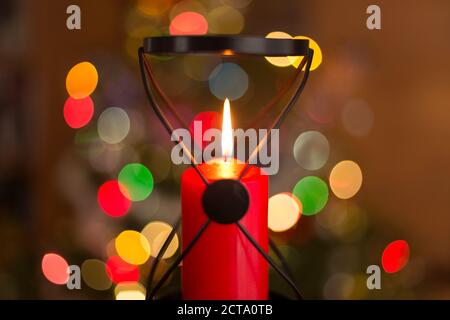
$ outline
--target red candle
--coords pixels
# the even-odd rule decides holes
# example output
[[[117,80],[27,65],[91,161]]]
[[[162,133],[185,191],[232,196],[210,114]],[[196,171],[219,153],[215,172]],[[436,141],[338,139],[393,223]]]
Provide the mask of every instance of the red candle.
[[[195,300],[215,300],[219,299],[228,300],[236,299],[261,300],[268,298],[268,266],[266,261],[235,224],[220,224],[212,221],[191,251],[185,258],[182,265],[182,293],[184,299]],[[259,168],[252,166],[241,180],[249,195],[249,207],[247,212],[240,222],[263,249],[268,253],[268,176],[262,174]],[[206,188],[205,183],[194,169],[190,168],[183,173],[181,182],[182,210],[182,234],[183,250],[187,246],[208,218],[202,206],[202,195]],[[223,179],[237,179],[245,166],[237,161],[218,161],[200,164],[199,168],[205,177],[210,183]],[[231,120],[226,107],[224,113],[222,142],[225,158],[227,158],[226,143],[232,151],[231,126]],[[229,130],[225,131],[228,126]]]

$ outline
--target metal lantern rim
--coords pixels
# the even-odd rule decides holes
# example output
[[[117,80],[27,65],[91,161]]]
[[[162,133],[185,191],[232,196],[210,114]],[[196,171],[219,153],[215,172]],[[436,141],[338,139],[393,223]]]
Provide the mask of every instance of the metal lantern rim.
[[[280,56],[307,56],[309,48],[309,40],[305,39],[279,39],[249,36],[233,36],[229,35],[215,36],[193,36],[162,36],[148,37],[144,39],[143,49],[146,54],[159,55],[221,55],[225,56],[234,55],[246,55],[275,57]]]

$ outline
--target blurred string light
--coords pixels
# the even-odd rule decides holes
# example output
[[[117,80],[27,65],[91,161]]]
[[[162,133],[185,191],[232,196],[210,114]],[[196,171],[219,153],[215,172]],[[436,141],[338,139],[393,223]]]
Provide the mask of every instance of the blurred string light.
[[[138,10],[145,14],[145,15],[152,16],[156,16],[164,14],[170,7],[171,6],[173,1],[171,0],[138,0],[137,6]]]
[[[57,254],[53,253],[47,253],[42,257],[41,265],[42,271],[47,280],[54,284],[59,285],[66,284],[69,278],[69,266],[66,260],[61,256]]]
[[[208,23],[205,18],[205,17],[200,14],[196,12],[183,12],[172,19],[169,29],[171,35],[205,35],[208,31]]]
[[[113,283],[117,284],[123,282],[133,282],[138,281],[140,276],[138,267],[134,265],[128,263],[124,261],[118,256],[113,256],[108,259],[106,264],[107,266],[107,272],[109,277]]]
[[[313,71],[315,70],[322,64],[323,58],[322,50],[316,41],[309,37],[303,36],[297,36],[293,38],[295,39],[304,40],[309,40],[309,48],[313,49],[314,50],[314,54],[313,59],[310,70]],[[289,59],[294,67],[298,68],[302,60],[302,57],[289,57]],[[303,72],[306,68],[306,65],[303,69]]]
[[[106,182],[99,188],[97,198],[100,207],[104,212],[110,216],[115,217],[119,217],[123,216],[128,213],[131,206],[131,202],[128,197],[124,196],[124,187],[120,187],[118,182],[115,180],[111,180]]]
[[[135,265],[139,265],[143,264],[147,261],[150,256],[151,248],[150,250],[150,245],[146,238],[139,232],[132,230],[125,230],[119,234],[115,241],[116,250],[119,256],[126,262]]]
[[[66,101],[64,107],[64,118],[68,126],[72,128],[77,129],[85,126],[89,123],[93,116],[94,112],[94,104],[91,98],[89,96],[81,99],[76,99],[69,97]]]
[[[232,63],[222,63],[215,68],[212,72],[209,77],[209,86],[210,90],[218,99],[223,100],[227,98],[230,100],[235,100],[241,98],[246,92],[248,88],[249,82],[249,78],[247,74],[238,64]]]
[[[142,201],[149,197],[153,189],[154,183],[152,174],[148,168],[141,164],[137,163],[131,163],[122,168],[118,176],[119,187],[122,192],[124,196],[133,201]]]
[[[374,119],[373,111],[369,107],[368,103],[362,100],[350,100],[344,107],[342,111],[341,117],[342,123],[346,131],[353,136],[358,137],[363,137],[367,135],[371,130],[373,125]]]
[[[98,75],[97,71],[95,67],[92,63],[88,62],[81,62],[73,67],[68,73],[66,80],[66,88],[70,96],[75,99],[82,99],[87,97],[91,95],[95,90],[97,86],[98,82]]]
[[[362,183],[363,178],[362,176],[362,172],[358,164],[352,161],[347,160],[338,163],[332,170],[329,179],[330,187],[333,192],[338,198],[343,199],[349,199],[353,197],[360,190]]]
[[[221,59],[215,56],[187,56],[183,58],[183,66],[186,73],[191,79],[198,81],[207,81],[209,78],[209,76],[214,69],[221,61]]]
[[[287,67],[292,65],[293,61],[287,57],[265,57],[265,59],[273,65],[279,67]],[[287,33],[279,31],[273,31],[266,35],[266,38],[275,39],[292,39],[292,36]]]
[[[169,15],[169,19],[172,20],[177,16],[182,13],[185,12],[194,12],[206,17],[207,12],[206,9],[203,4],[198,1],[192,0],[184,0],[174,4],[170,10]]]
[[[279,39],[296,39],[303,40],[301,39],[309,40],[309,47],[314,50],[314,55],[310,70],[312,71],[318,68],[321,64],[323,60],[323,55],[318,43],[309,37],[303,36],[297,36],[293,37],[289,34],[285,32],[279,31],[273,31],[266,35],[266,38]],[[303,58],[304,57],[289,56],[284,57],[265,57],[268,62],[275,66],[280,67],[284,67],[293,66],[296,68],[298,68]],[[305,64],[303,71],[307,68]]]
[[[109,144],[115,144],[119,143],[124,140],[127,136],[129,132],[130,128],[130,120],[127,113],[122,109],[117,107],[113,107],[107,109],[102,112],[98,120],[97,127],[99,137],[105,142]]]
[[[289,193],[281,193],[270,197],[268,205],[268,223],[269,229],[275,232],[282,232],[294,227],[300,218],[302,210],[302,206],[300,201],[296,197]]]
[[[146,294],[146,290],[144,286],[138,282],[125,282],[121,283],[116,286],[114,291],[116,300],[145,300]]]
[[[151,222],[145,226],[141,233],[144,235],[150,244],[151,250],[151,256],[156,257],[161,249],[165,241],[168,237],[173,228],[168,224],[164,222],[160,221]],[[179,245],[179,241],[177,233],[175,234],[163,256],[163,259],[167,259],[171,257],[175,254],[178,249]]]
[[[299,199],[303,207],[303,215],[309,216],[314,215],[318,213],[326,206],[328,199],[329,193],[327,184],[321,179],[317,177],[313,176],[309,176],[300,180],[295,186],[292,193]]]
[[[207,18],[209,26],[209,32],[213,34],[237,34],[241,33],[244,27],[245,21],[243,15],[237,10],[229,6],[221,6],[211,10],[208,14]]]
[[[399,271],[403,269],[407,264],[409,260],[410,252],[408,243],[404,240],[396,240],[387,245],[382,254],[382,265],[385,272],[390,273],[394,273]]]
[[[293,151],[296,162],[302,167],[307,170],[318,170],[322,168],[327,162],[329,157],[330,149],[329,143],[327,139],[322,133],[315,131],[308,131],[299,135],[294,144]]]
[[[84,281],[89,287],[95,290],[104,291],[102,290],[107,290],[112,286],[112,282],[108,274],[107,266],[104,262],[97,259],[89,259],[85,260],[81,266],[81,274]]]

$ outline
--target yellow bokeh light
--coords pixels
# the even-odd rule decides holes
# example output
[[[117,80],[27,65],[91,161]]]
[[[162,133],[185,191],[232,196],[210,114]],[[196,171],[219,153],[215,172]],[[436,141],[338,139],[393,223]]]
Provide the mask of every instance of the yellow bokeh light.
[[[291,66],[294,61],[296,61],[297,60],[293,60],[289,57],[265,57],[267,61],[268,61],[273,65],[279,67],[286,67]],[[292,39],[292,36],[287,33],[279,31],[274,31],[265,36],[267,37],[265,38],[276,39]],[[297,59],[297,57],[294,58]]]
[[[269,200],[268,211],[268,225],[271,230],[275,232],[282,232],[287,230],[293,227],[298,221],[301,215],[302,210],[302,206],[300,202],[296,197],[289,193],[281,193],[271,197]]]
[[[81,271],[82,277],[85,283],[90,287],[96,290],[107,290],[112,286],[112,282],[108,274],[107,268],[104,262],[96,259],[89,259],[84,261],[81,267]]]
[[[146,291],[145,287],[141,284],[137,282],[123,282],[118,284],[115,288],[114,292],[115,294],[116,300],[145,300],[146,296]]]
[[[66,88],[68,93],[72,98],[77,99],[83,99],[91,95],[95,90],[97,86],[98,82],[98,74],[96,69],[94,65],[89,62],[81,62],[73,67],[68,73],[66,79]]]
[[[207,16],[208,23],[209,27],[209,32],[215,34],[240,34],[244,27],[245,20],[242,14],[237,10],[229,6],[222,6],[212,9]]]
[[[136,265],[140,265],[145,263],[148,259],[151,251],[151,247],[145,236],[140,233],[136,231],[130,230],[123,231],[116,239],[115,244],[116,250],[119,256],[125,261],[131,264]]]
[[[137,6],[138,10],[147,15],[152,16],[160,15],[164,13],[164,12],[168,10],[172,3],[172,0],[138,0],[138,2]]]
[[[321,65],[323,58],[322,50],[321,49],[316,41],[308,37],[304,36],[297,36],[293,38],[295,39],[304,40],[309,40],[309,48],[313,49],[314,50],[314,54],[313,59],[310,70],[312,71],[316,69]],[[292,65],[296,68],[298,68],[303,58],[304,57],[288,57],[289,60]],[[306,64],[303,69],[303,72],[306,68]]]
[[[352,197],[360,190],[362,183],[363,178],[362,176],[362,172],[358,164],[352,161],[347,160],[339,163],[332,170],[329,178],[330,186],[333,192],[338,198],[343,199],[348,199]]]
[[[164,222],[159,221],[155,221],[148,224],[142,231],[142,235],[144,235],[151,247],[151,256],[156,257],[158,254],[173,228],[168,224]],[[176,252],[179,246],[179,239],[176,233],[169,245],[162,258],[167,259],[173,256]]]

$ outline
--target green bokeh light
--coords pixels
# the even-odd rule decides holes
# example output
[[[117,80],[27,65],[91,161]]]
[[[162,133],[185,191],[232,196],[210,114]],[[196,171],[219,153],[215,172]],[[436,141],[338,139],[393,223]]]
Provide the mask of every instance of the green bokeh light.
[[[312,176],[308,176],[300,180],[295,186],[293,190],[293,194],[301,201],[303,208],[303,215],[310,216],[315,215],[323,209],[327,203],[329,193],[327,184],[321,179],[317,177]]]
[[[154,185],[154,181],[152,173],[144,165],[137,163],[133,163],[127,165],[120,171],[118,179],[121,189],[122,193],[128,198],[133,201],[141,201],[146,199],[150,195],[153,190]]]

